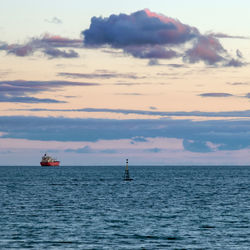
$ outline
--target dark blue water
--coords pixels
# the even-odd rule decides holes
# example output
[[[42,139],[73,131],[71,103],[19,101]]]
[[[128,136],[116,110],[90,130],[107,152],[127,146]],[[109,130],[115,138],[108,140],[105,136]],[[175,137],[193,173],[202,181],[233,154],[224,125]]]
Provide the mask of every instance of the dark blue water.
[[[250,249],[250,167],[156,167],[134,167],[130,166],[130,172],[134,179],[131,183],[122,181],[124,167],[61,167],[57,168],[49,167],[0,167],[0,249],[28,248],[41,249],[166,249]]]

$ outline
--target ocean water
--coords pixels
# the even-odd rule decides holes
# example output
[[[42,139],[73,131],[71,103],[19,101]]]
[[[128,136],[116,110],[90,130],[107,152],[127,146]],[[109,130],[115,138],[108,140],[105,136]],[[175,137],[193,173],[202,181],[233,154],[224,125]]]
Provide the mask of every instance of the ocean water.
[[[25,167],[9,166],[0,168],[0,249],[25,249],[29,248],[38,249],[228,249],[250,249],[250,167],[216,166],[168,166],[164,167],[154,166],[130,166],[130,173],[134,180],[130,182],[124,182],[122,178],[125,166],[76,167],[64,166],[58,168],[48,167]]]

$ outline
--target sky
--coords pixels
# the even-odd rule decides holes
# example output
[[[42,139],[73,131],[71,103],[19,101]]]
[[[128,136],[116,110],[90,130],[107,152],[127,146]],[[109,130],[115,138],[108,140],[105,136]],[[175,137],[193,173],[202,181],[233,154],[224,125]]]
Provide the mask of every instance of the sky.
[[[250,43],[249,16],[250,2],[246,0],[232,1],[167,0],[107,1],[93,0],[89,2],[81,0],[10,0],[1,2],[0,16],[0,165],[39,165],[42,154],[47,153],[60,160],[62,165],[124,165],[127,157],[131,165],[248,165],[250,161]]]

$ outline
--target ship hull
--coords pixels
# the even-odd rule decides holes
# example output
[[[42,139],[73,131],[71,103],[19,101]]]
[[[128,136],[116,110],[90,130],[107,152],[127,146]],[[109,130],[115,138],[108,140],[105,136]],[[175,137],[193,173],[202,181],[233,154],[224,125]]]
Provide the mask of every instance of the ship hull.
[[[41,166],[59,166],[60,165],[60,161],[56,161],[52,162],[40,162]]]

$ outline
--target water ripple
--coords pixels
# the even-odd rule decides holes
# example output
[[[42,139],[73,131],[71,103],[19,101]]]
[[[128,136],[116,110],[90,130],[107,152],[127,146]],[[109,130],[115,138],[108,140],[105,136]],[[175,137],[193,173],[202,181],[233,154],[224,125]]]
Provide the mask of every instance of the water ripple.
[[[167,249],[249,249],[250,241],[250,203],[249,192],[250,167],[150,167],[131,167],[130,171],[134,178],[133,182],[122,182],[123,167],[61,167],[56,169],[35,167],[0,167],[0,249],[26,248],[43,249]]]

